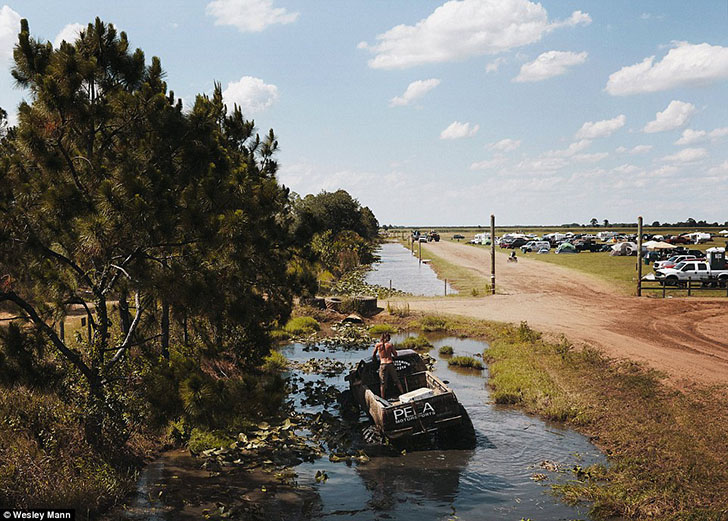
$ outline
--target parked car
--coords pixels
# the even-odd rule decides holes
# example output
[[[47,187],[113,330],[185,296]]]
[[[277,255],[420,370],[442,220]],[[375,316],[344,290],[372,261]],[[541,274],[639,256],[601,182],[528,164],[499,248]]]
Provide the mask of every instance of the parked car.
[[[398,379],[407,393],[397,396],[380,397],[379,360],[375,358],[365,358],[345,377],[351,388],[340,395],[342,413],[353,409],[357,416],[362,409],[372,420],[382,434],[391,441],[434,435],[438,444],[447,448],[470,449],[475,448],[476,440],[474,428],[467,412],[454,393],[445,383],[427,369],[426,364],[417,352],[408,349],[398,351],[394,362]]]
[[[539,250],[538,250],[537,254],[548,254],[550,252],[550,248],[543,248]]]
[[[675,267],[678,263],[689,260],[703,260],[702,255],[700,258],[693,255],[673,255],[666,260],[660,261],[655,262],[653,266],[655,270],[666,268],[671,268]]]
[[[670,244],[691,244],[692,240],[691,242],[691,238],[683,235],[672,235],[665,239],[665,243],[666,242]]]
[[[659,281],[663,281],[665,285],[671,285],[673,286],[686,283],[688,281],[700,281],[706,285],[718,285],[721,287],[728,285],[728,269],[712,269],[709,263],[704,261],[687,260],[677,264],[672,268],[664,268],[655,271],[655,279]]]
[[[526,239],[521,237],[510,240],[505,240],[501,241],[500,246],[502,248],[515,249],[520,247],[530,241]]]
[[[532,252],[537,252],[542,249],[547,248],[545,249],[550,249],[550,243],[547,241],[528,241],[528,242],[520,247],[520,248],[523,253]]]
[[[454,234],[452,237],[453,240],[461,240],[466,238],[462,235],[458,234]]]

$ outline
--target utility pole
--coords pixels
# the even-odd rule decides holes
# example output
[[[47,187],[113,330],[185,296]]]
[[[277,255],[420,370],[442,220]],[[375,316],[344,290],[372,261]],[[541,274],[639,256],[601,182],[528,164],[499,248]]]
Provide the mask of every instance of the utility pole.
[[[641,296],[642,287],[641,283],[642,273],[642,262],[643,256],[642,252],[643,232],[643,217],[639,215],[638,220],[638,236],[637,269],[637,297]]]
[[[495,283],[496,264],[495,255],[495,217],[492,213],[490,217],[491,243],[491,279],[492,293],[494,296],[496,292]]]

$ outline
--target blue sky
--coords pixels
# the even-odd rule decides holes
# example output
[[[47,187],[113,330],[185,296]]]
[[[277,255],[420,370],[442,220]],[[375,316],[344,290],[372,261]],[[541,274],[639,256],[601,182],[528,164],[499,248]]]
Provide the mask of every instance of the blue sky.
[[[98,16],[127,32],[132,45],[161,58],[169,87],[187,103],[220,81],[229,105],[237,101],[262,132],[272,127],[280,138],[280,181],[300,194],[343,188],[374,210],[381,223],[432,225],[485,224],[493,212],[501,224],[554,224],[600,220],[633,221],[640,213],[649,222],[683,220],[687,218],[728,221],[728,103],[728,6],[722,2],[552,0],[538,3],[525,0],[389,1],[193,0],[156,2],[107,0],[60,2],[18,0],[0,6],[0,105],[12,115],[25,93],[13,88],[9,61],[20,17],[28,18],[33,36],[44,39],[73,38],[76,30]]]

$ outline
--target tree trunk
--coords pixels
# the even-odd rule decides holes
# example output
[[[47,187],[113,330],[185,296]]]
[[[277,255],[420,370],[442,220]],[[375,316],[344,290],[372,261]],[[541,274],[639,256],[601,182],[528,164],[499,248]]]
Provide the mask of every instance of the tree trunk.
[[[128,292],[125,288],[120,291],[119,297],[119,316],[121,329],[124,337],[128,334],[131,323],[131,316],[129,311],[128,298]]]
[[[170,307],[169,303],[165,298],[162,301],[161,330],[161,346],[162,356],[167,360],[169,360],[169,341],[170,319]]]

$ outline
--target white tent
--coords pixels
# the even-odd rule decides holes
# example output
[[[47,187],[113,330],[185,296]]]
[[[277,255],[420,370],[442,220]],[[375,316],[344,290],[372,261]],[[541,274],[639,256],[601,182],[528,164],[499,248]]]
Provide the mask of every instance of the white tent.
[[[724,235],[728,236],[728,230],[723,230],[717,233],[721,234],[719,235]]]
[[[647,246],[648,251],[664,250],[668,250],[676,248],[674,245],[664,242],[649,241],[650,243],[654,243],[649,246]],[[646,242],[645,245],[647,244]]]
[[[611,247],[610,256],[629,256],[636,252],[637,248],[637,244],[630,242],[620,242],[615,244]]]

